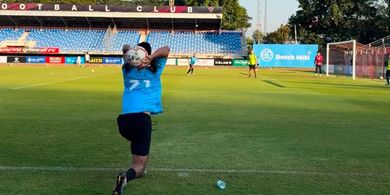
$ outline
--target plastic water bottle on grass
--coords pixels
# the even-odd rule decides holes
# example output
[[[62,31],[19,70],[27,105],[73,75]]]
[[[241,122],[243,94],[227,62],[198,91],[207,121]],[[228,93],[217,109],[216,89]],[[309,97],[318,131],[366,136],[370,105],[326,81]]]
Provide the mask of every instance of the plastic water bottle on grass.
[[[218,180],[216,184],[217,188],[223,190],[226,188],[226,185],[224,181],[220,180]]]

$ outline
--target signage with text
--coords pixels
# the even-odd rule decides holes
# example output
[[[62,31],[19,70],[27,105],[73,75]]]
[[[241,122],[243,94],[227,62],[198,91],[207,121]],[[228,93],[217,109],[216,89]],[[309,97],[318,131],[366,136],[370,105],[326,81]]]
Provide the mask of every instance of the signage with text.
[[[215,59],[214,61],[214,65],[217,66],[232,66],[233,63],[231,59]]]
[[[91,57],[90,59],[90,63],[93,64],[103,64],[103,58],[101,57]]]
[[[13,47],[3,47],[1,48],[0,49],[0,53],[10,53],[8,54],[15,53],[31,53],[48,54],[55,54],[59,53],[59,48],[31,48]]]
[[[46,63],[55,64],[61,64],[65,63],[65,57],[61,56],[47,56],[46,59]]]
[[[7,58],[7,62],[10,63],[26,63],[26,57],[22,56],[8,56]]]
[[[103,64],[122,64],[123,62],[122,57],[103,57]]]
[[[44,63],[46,62],[46,58],[43,56],[27,56],[26,59],[26,63],[31,63],[35,64],[33,63],[37,64]]]
[[[234,59],[233,62],[233,66],[248,66],[248,60],[244,59]]]
[[[85,62],[85,57],[78,56],[80,57],[65,57],[65,64],[84,64]]]
[[[166,13],[222,13],[222,7],[201,7],[179,6],[140,6],[142,5],[134,6],[127,6],[105,5],[87,5],[65,4],[53,4],[31,3],[0,3],[0,10],[8,10],[29,11],[27,10],[36,11],[71,11],[75,12],[79,11],[96,12],[143,12]]]
[[[254,47],[254,51],[260,63],[259,63],[261,67],[314,67],[314,59],[316,54],[318,50],[318,45],[291,44],[255,44]]]

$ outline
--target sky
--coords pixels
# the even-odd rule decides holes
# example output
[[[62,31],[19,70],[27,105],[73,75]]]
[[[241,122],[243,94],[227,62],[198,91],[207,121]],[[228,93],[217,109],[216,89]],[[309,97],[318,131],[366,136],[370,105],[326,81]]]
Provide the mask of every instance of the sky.
[[[286,24],[290,16],[294,14],[298,9],[299,4],[297,0],[267,0],[267,13],[266,32],[272,32],[276,30],[282,24]],[[264,20],[265,0],[239,0],[240,5],[246,8],[248,15],[253,19],[249,22],[252,23],[251,28],[247,30],[247,35],[252,35],[252,32],[257,28],[258,18],[258,1],[260,1],[260,9],[261,15],[260,19],[261,27],[261,31],[264,31]]]

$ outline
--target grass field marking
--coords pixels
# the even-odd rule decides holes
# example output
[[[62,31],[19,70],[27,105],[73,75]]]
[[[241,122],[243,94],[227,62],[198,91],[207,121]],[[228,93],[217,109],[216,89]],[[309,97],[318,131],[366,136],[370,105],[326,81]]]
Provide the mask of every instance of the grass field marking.
[[[82,76],[74,78],[68,79],[57,81],[48,82],[35,84],[27,86],[19,87],[11,88],[14,90],[29,88],[39,86],[49,85],[54,84],[65,82],[78,80],[90,78],[94,77],[107,75],[117,73],[115,72],[111,72],[113,73],[99,74],[98,74],[90,76]]]
[[[255,169],[251,170],[251,169],[246,170],[228,169],[223,170],[223,169],[217,170],[219,169],[186,169],[164,168],[148,168],[149,171],[164,172],[181,172],[204,173],[226,173],[249,174],[271,174],[294,175],[309,175],[332,176],[375,176],[390,177],[390,173],[388,174],[386,173],[382,174],[370,173],[348,172],[327,172],[305,171],[283,170],[263,170]],[[69,172],[80,171],[101,172],[122,171],[126,168],[121,168],[105,167],[107,168],[99,167],[42,167],[10,166],[0,166],[0,171],[50,171]]]

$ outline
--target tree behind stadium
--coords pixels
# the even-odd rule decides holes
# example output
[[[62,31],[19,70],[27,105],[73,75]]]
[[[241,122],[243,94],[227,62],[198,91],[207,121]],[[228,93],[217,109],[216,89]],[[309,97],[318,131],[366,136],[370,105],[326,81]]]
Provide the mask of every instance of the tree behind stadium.
[[[296,25],[298,32],[298,41],[302,43],[316,43],[323,45],[327,42],[332,42],[356,39],[362,43],[369,43],[385,36],[389,34],[389,24],[384,21],[388,21],[389,15],[385,8],[388,7],[389,0],[384,1],[380,0],[305,0],[299,0],[299,9],[289,20],[290,27]]]

